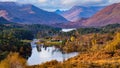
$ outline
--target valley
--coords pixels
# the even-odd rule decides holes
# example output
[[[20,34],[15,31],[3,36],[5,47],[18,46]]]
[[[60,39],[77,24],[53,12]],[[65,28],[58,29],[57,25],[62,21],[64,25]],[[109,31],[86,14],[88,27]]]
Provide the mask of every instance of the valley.
[[[33,5],[33,3],[29,4],[24,4],[13,2],[1,2],[0,0],[0,68],[120,68],[120,3],[115,3],[108,5],[102,6],[104,5],[91,5],[85,6],[75,5],[71,6],[71,8],[63,11],[58,9],[55,11],[49,11],[39,8],[42,6]],[[50,8],[52,6],[50,6],[46,8]]]
[[[7,53],[8,55],[7,59],[2,60],[2,61],[0,64],[1,65],[8,66],[4,64],[7,62],[12,64],[10,65],[14,65],[12,63],[16,61],[16,66],[24,66],[25,68],[29,68],[40,67],[38,68],[52,67],[56,68],[61,67],[77,67],[79,68],[79,65],[81,65],[81,67],[85,67],[90,66],[91,68],[91,64],[94,68],[96,66],[100,67],[104,65],[105,64],[108,64],[113,65],[107,62],[109,62],[107,58],[109,58],[114,61],[110,63],[119,64],[119,61],[115,60],[116,59],[120,60],[119,59],[119,38],[120,38],[119,34],[120,28],[120,24],[111,24],[113,25],[109,25],[99,28],[79,28],[79,29],[68,32],[57,32],[56,34],[50,35],[51,33],[47,34],[49,35],[42,36],[41,37],[42,33],[34,34],[39,36],[35,37],[39,39],[37,40],[36,38],[36,43],[32,43],[31,41],[32,46],[30,44],[29,47],[31,47],[33,47],[29,49],[33,49],[26,54],[26,57],[29,52],[29,54],[28,61],[25,58],[17,57],[19,55],[25,57],[25,55],[24,54],[27,52],[24,48],[26,47],[25,45],[21,46],[20,51],[19,51],[16,53],[10,49],[11,53]],[[21,40],[19,39],[28,40],[32,40],[32,35],[30,36],[29,32],[24,34],[28,34],[28,38],[26,35],[22,35],[26,37],[22,38],[24,37],[19,37],[20,33],[18,33],[16,39]],[[9,60],[8,59],[12,58],[13,55],[16,59],[15,61]],[[15,27],[18,28],[17,31],[24,27],[24,28],[28,26],[23,26],[21,28]],[[11,44],[12,43],[8,42],[9,45],[6,46],[10,46]],[[93,58],[94,61],[92,62],[89,61],[93,60],[90,58]],[[59,41],[61,41],[61,43],[57,44]],[[3,51],[3,54],[1,54],[1,56],[4,55],[5,56]],[[61,59],[68,59],[68,60],[64,60],[64,61]],[[18,65],[17,62],[20,63],[21,65]],[[8,27],[14,29],[16,28],[10,27]],[[18,45],[18,42],[16,42],[16,45]],[[58,55],[60,56],[58,57],[54,57]],[[23,65],[22,65],[24,63],[26,63],[27,64]],[[41,65],[36,65],[36,64],[40,64]],[[24,41],[24,43],[28,43],[26,42]],[[8,38],[4,39],[7,40],[7,39]],[[11,40],[10,40],[8,41],[13,41]],[[46,44],[47,42],[48,44],[48,45]],[[19,59],[19,61],[16,60]],[[24,61],[20,61],[23,60],[24,59]],[[99,63],[103,62],[102,63],[102,64]],[[13,35],[14,37],[14,32]],[[85,63],[82,62],[87,62]],[[106,65],[104,66],[107,67]],[[27,25],[29,26],[31,25]],[[5,25],[4,27],[6,27]],[[6,30],[8,30],[7,28]],[[59,31],[61,31],[60,29]],[[29,38],[31,37],[31,39]],[[3,45],[5,45],[4,43]],[[8,48],[10,47],[6,47]],[[22,52],[26,52],[24,53]],[[69,57],[73,57],[71,58]],[[40,30],[40,27],[39,28]],[[33,52],[30,52],[31,51]],[[18,54],[19,53],[21,54]],[[92,56],[93,55],[95,56]],[[44,59],[45,58],[47,59]],[[115,59],[112,59],[113,58]],[[51,60],[53,61],[50,61]],[[90,63],[87,63],[88,62]]]

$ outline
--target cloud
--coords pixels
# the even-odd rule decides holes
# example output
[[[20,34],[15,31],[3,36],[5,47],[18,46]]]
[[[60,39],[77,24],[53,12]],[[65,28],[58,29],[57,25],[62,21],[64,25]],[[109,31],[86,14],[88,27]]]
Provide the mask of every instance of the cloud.
[[[119,3],[120,1],[120,0],[109,0],[108,3],[110,4],[115,3]]]
[[[74,4],[79,0],[61,0],[61,4],[66,5],[70,5]]]
[[[49,9],[47,10],[51,9],[49,10],[54,9],[52,10],[57,9],[69,9],[74,6],[76,5],[83,6],[103,6],[110,5],[111,4],[120,2],[120,0],[48,0],[40,5],[39,6],[44,9]]]
[[[14,1],[14,2],[18,0],[0,0],[2,2],[11,1],[9,2]]]
[[[1,1],[5,1],[3,2],[7,1],[11,1],[25,4],[25,3],[29,4],[33,4],[43,9],[48,10],[64,9],[68,9],[76,5],[85,6],[103,6],[110,5],[111,4],[120,2],[120,0],[0,0]]]
[[[37,0],[41,3],[43,3],[47,2],[47,0]]]

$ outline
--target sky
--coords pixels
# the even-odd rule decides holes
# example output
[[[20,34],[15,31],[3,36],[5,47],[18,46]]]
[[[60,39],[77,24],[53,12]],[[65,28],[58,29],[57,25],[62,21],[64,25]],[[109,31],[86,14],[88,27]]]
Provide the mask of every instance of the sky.
[[[69,9],[74,6],[105,6],[115,3],[119,3],[120,1],[120,0],[0,0],[0,1],[5,2],[16,2],[22,4],[32,4],[42,9],[50,11],[53,11],[58,9],[65,10]]]

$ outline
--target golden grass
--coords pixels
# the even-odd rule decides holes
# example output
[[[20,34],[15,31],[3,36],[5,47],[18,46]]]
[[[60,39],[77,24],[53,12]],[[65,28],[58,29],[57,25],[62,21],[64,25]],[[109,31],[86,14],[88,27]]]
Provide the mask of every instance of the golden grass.
[[[25,42],[29,43],[33,41],[31,40],[21,40],[21,42]]]
[[[20,57],[21,56],[17,53],[10,53],[7,58],[0,62],[0,68],[26,68],[26,60],[24,58]]]

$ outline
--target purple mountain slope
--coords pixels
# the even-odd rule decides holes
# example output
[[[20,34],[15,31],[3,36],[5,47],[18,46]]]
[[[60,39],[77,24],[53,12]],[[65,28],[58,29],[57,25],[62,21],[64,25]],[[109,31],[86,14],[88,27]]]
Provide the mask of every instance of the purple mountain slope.
[[[0,16],[1,16],[8,20],[9,21],[18,23],[22,23],[23,25],[23,23],[32,24],[49,24],[60,23],[64,23],[68,22],[66,19],[59,15],[53,12],[48,12],[41,9],[37,7],[30,4],[23,4],[25,5],[18,4],[14,2],[0,2]]]
[[[103,8],[103,6],[89,6],[85,7],[81,6],[75,6],[70,9],[66,11],[60,11],[62,12],[59,11],[58,13],[58,10],[55,12],[59,14],[68,20],[74,22],[78,21],[82,18],[89,18],[90,17]]]

